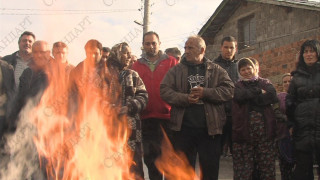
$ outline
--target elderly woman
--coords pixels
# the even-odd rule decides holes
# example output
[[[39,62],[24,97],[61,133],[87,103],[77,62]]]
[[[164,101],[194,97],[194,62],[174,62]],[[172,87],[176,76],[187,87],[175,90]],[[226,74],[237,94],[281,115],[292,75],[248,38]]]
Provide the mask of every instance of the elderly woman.
[[[296,162],[296,166],[293,175],[293,179],[300,179],[309,180],[314,179],[313,168],[313,162],[316,162],[319,166],[320,158],[320,85],[320,43],[316,40],[308,40],[303,43],[301,47],[297,69],[291,73],[293,77],[289,86],[288,94],[286,98],[286,111],[289,122],[289,128],[293,130],[292,138],[293,138]]]
[[[127,43],[120,43],[112,47],[110,55],[107,60],[107,65],[109,72],[110,76],[110,80],[111,94],[114,98],[114,104],[118,104],[121,108],[119,114],[120,115],[127,115],[128,125],[131,130],[131,134],[128,141],[128,145],[129,149],[133,152],[133,160],[134,162],[131,167],[130,171],[135,174],[135,179],[144,179],[143,167],[142,158],[142,147],[141,122],[139,114],[146,106],[148,98],[148,95],[144,84],[142,80],[139,76],[137,72],[128,68],[131,60],[131,49]],[[116,94],[117,92],[122,92],[117,96]]]
[[[232,113],[232,126],[233,154],[233,159],[234,179],[252,179],[254,174],[259,174],[259,179],[275,179],[275,160],[274,141],[276,133],[276,121],[272,105],[278,102],[276,91],[271,82],[258,76],[258,71],[256,65],[252,62],[252,58],[241,58],[238,63],[238,69],[240,76],[240,80],[235,85]],[[257,169],[258,173],[254,173]]]

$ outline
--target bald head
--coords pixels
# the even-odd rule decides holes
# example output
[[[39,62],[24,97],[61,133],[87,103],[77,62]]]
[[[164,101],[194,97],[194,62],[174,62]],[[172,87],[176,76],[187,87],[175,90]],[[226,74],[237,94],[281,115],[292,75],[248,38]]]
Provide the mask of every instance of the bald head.
[[[50,59],[50,49],[48,43],[45,41],[35,41],[32,46],[32,54],[34,63],[38,68],[42,68],[46,65],[47,65]]]
[[[202,61],[202,60],[204,56],[206,47],[205,42],[200,36],[190,36],[187,40],[185,44],[185,56],[186,60],[192,63],[198,64],[203,62]]]
[[[34,48],[41,47],[46,50],[49,50],[50,51],[48,43],[46,41],[38,40],[40,41],[35,41],[32,46],[32,51]]]

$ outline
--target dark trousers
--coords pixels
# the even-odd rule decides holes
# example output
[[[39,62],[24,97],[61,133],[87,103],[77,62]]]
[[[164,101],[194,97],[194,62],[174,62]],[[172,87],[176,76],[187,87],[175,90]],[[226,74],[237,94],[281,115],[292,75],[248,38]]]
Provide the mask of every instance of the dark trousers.
[[[162,173],[158,171],[158,170],[155,165],[155,160],[159,157],[161,156],[161,144],[163,137],[163,133],[161,127],[165,130],[166,134],[167,133],[169,132],[168,125],[168,121],[170,120],[160,119],[151,118],[149,119],[143,119],[142,122],[142,136],[143,140],[142,141],[143,147],[144,161],[148,169],[148,172],[150,180],[162,180]],[[170,136],[169,133],[168,136]]]
[[[142,157],[142,150],[141,143],[137,143],[136,150],[134,152],[133,159],[135,163],[132,166],[131,164],[130,171],[132,174],[133,172],[135,176],[135,180],[143,180],[144,178],[143,166]]]
[[[207,128],[195,128],[182,126],[181,131],[173,132],[173,145],[176,151],[181,151],[185,153],[191,166],[195,167],[195,163],[197,152],[199,155],[199,160],[202,178],[200,179],[207,180],[217,180],[219,171],[219,163],[221,152],[221,135],[209,136]]]
[[[2,138],[3,135],[6,130],[7,126],[6,120],[5,116],[0,116],[0,137]]]
[[[288,153],[288,151],[284,151],[281,145],[285,143],[288,144],[286,145],[293,148],[292,141],[288,138],[290,137],[285,137],[285,138],[278,140],[277,145],[278,146],[277,150],[278,150],[277,152],[279,160],[279,164],[281,175],[281,180],[291,180],[293,175],[293,170],[295,166],[295,165],[292,154]],[[291,152],[290,150],[289,152]]]
[[[222,153],[225,155],[227,155],[225,151],[229,150],[228,149],[229,148],[231,155],[232,153],[232,116],[227,116],[226,123],[223,128],[223,132],[221,141],[222,147]],[[224,149],[225,147],[226,149]]]
[[[314,179],[313,166],[314,159],[314,155],[312,152],[296,151],[295,152],[296,166],[293,173],[293,180],[302,180],[300,179],[307,180],[312,180]],[[320,154],[316,155],[316,163],[317,161],[319,166],[320,164],[320,162],[319,155]]]

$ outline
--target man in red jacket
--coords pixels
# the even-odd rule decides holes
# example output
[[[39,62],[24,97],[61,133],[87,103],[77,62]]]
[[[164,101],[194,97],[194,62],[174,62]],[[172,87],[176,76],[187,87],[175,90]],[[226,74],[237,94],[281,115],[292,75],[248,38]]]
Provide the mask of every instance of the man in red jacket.
[[[155,165],[155,161],[161,154],[161,144],[163,137],[161,129],[162,126],[167,133],[168,131],[168,125],[170,118],[170,111],[171,107],[160,98],[160,84],[167,71],[179,62],[173,57],[165,54],[159,50],[161,42],[160,42],[158,34],[155,32],[151,31],[143,34],[143,45],[144,53],[138,61],[133,64],[132,69],[138,72],[144,83],[146,87],[148,94],[149,98],[148,103],[145,110],[141,113],[142,125],[143,148],[144,152],[144,161],[148,169],[149,176],[150,180],[162,180],[162,173],[158,171]]]

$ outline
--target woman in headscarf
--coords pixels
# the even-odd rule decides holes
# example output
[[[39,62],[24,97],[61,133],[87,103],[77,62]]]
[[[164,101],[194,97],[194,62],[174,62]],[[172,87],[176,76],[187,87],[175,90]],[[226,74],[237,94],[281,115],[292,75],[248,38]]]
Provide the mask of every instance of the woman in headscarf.
[[[293,77],[289,86],[288,94],[286,98],[286,111],[289,122],[289,127],[292,132],[292,135],[294,147],[294,155],[296,159],[296,166],[293,175],[293,179],[300,179],[309,180],[314,179],[313,168],[313,163],[316,162],[319,167],[320,160],[320,61],[320,44],[318,40],[307,40],[301,46],[297,68],[294,72],[291,73]],[[319,168],[318,169],[318,175],[319,173]]]
[[[276,133],[276,121],[272,105],[278,102],[275,88],[273,86],[269,80],[259,77],[257,68],[251,58],[241,58],[238,63],[238,69],[240,76],[240,80],[235,85],[232,113],[233,120],[232,121],[233,153],[233,157],[234,179],[252,179],[253,174],[259,174],[259,179],[266,179],[270,180],[275,179],[275,160],[274,141]],[[254,171],[258,171],[258,173],[254,173]]]
[[[142,147],[141,122],[139,114],[145,108],[147,104],[148,96],[145,86],[142,80],[139,76],[137,72],[128,68],[131,60],[131,49],[127,43],[123,42],[112,47],[110,55],[107,60],[107,65],[110,76],[109,78],[110,82],[110,91],[114,102],[111,103],[121,106],[120,110],[119,115],[126,115],[127,117],[128,123],[127,123],[131,132],[129,139],[127,143],[129,148],[133,153],[133,162],[130,168],[130,172],[135,174],[135,179],[144,179],[142,156]],[[117,95],[118,91],[121,93]]]

